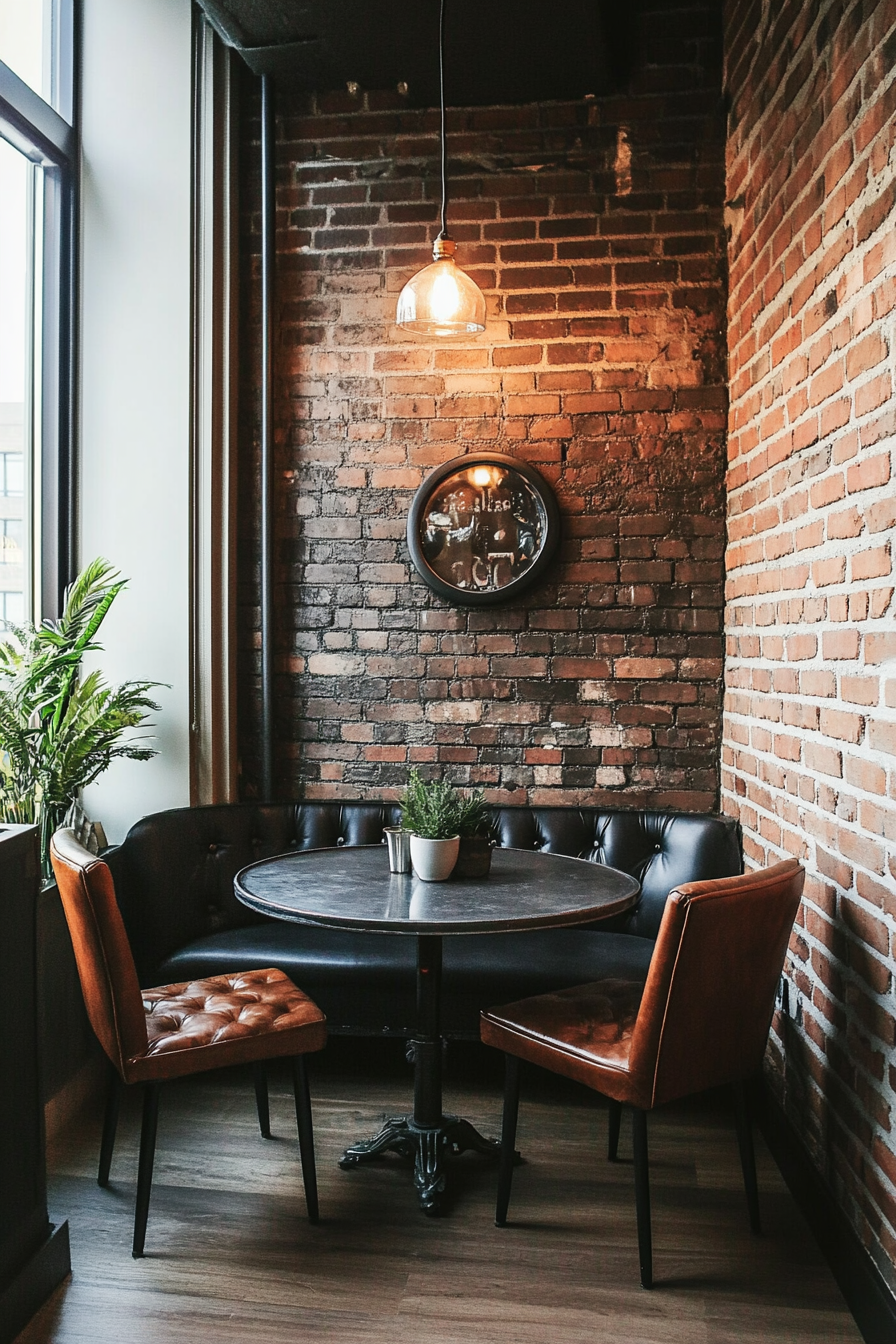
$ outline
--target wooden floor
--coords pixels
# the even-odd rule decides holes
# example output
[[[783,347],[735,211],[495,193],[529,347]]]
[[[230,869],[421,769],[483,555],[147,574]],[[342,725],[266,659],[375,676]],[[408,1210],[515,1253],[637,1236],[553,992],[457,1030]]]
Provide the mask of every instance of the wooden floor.
[[[632,1166],[605,1161],[607,1113],[597,1097],[556,1081],[525,1080],[518,1141],[527,1161],[516,1172],[508,1229],[493,1226],[494,1169],[472,1154],[454,1161],[456,1197],[449,1217],[429,1221],[416,1210],[408,1167],[396,1158],[348,1173],[335,1164],[347,1141],[374,1131],[383,1114],[405,1110],[411,1081],[391,1042],[358,1051],[341,1042],[311,1074],[323,1223],[314,1229],[305,1222],[293,1118],[285,1074],[272,1082],[273,1142],[258,1136],[250,1078],[234,1072],[170,1085],[164,1096],[145,1260],[130,1258],[138,1118],[132,1106],[123,1115],[109,1190],[94,1182],[100,1120],[93,1116],[50,1157],[50,1217],[70,1219],[73,1275],[19,1338],[21,1344],[277,1344],[301,1340],[305,1344],[611,1344],[727,1344],[731,1341],[830,1344],[861,1338],[808,1230],[760,1140],[758,1158],[765,1236],[755,1239],[748,1229],[732,1123],[719,1097],[663,1110],[650,1118],[656,1288],[646,1293],[638,1285]],[[449,1069],[447,1104],[489,1133],[498,1132],[499,1086],[487,1063],[467,1053]],[[620,1154],[630,1153],[630,1134],[624,1126]]]

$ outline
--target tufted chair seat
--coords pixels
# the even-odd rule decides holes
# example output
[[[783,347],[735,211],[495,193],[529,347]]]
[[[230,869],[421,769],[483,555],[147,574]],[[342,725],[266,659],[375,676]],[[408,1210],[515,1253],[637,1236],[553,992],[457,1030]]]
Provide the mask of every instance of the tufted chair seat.
[[[294,1053],[297,1043],[307,1050],[312,1036],[318,1049],[325,1043],[324,1017],[317,1005],[281,971],[272,968],[210,977],[186,983],[168,985],[141,991],[146,1023],[147,1045],[144,1054],[125,1061],[129,1082],[157,1077],[169,1078],[241,1062],[242,1046],[248,1058],[254,1058],[259,1041],[273,1034],[284,1033],[277,1041],[277,1053]]]
[[[138,821],[120,846],[106,853],[142,983],[185,981],[264,965],[277,966],[307,990],[326,1014],[331,1033],[408,1035],[415,1020],[414,940],[387,934],[371,935],[265,920],[241,905],[233,895],[233,877],[246,864],[278,853],[344,845],[382,844],[384,826],[400,823],[400,811],[394,803],[306,802],[274,805],[240,804],[171,810]],[[492,1002],[507,1002],[571,985],[613,977],[645,980],[668,893],[683,882],[735,875],[742,870],[740,832],[733,818],[645,810],[511,807],[493,810],[490,831],[495,845],[582,857],[630,872],[642,885],[640,902],[630,914],[596,925],[531,933],[487,934],[444,939],[442,1032],[449,1037],[477,1039],[480,1008]]]

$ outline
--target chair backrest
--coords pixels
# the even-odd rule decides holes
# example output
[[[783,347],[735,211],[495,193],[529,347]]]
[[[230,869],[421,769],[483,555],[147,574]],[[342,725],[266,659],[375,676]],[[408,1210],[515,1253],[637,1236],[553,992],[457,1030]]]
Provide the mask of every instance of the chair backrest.
[[[760,1068],[770,1028],[776,991],[803,888],[805,872],[796,860],[787,861],[737,877],[687,884],[669,894],[632,1038],[630,1068],[645,1108],[747,1076]]]
[[[91,1025],[108,1057],[124,1077],[126,1060],[145,1053],[147,1046],[146,1020],[137,974],[123,922],[117,906],[113,881],[108,866],[80,844],[71,829],[57,831],[51,841],[51,860],[71,937],[84,999]]]

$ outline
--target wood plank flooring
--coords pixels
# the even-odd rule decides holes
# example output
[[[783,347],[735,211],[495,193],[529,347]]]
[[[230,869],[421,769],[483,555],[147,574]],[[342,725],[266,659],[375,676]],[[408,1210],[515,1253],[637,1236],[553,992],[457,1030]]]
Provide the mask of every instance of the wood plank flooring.
[[[123,1113],[109,1190],[95,1185],[100,1117],[93,1114],[50,1153],[50,1217],[70,1219],[73,1275],[22,1334],[17,1344],[319,1344],[619,1344],[858,1343],[861,1335],[761,1140],[757,1151],[765,1236],[749,1233],[731,1116],[718,1096],[665,1109],[649,1118],[656,1289],[645,1293],[638,1284],[632,1164],[606,1162],[606,1110],[598,1097],[546,1076],[524,1080],[518,1143],[527,1161],[516,1170],[508,1229],[493,1227],[494,1168],[470,1154],[453,1162],[455,1199],[449,1217],[429,1221],[417,1211],[408,1167],[397,1158],[345,1173],[335,1163],[349,1140],[374,1132],[383,1114],[406,1111],[412,1082],[394,1043],[334,1043],[311,1074],[323,1223],[312,1229],[305,1220],[293,1115],[285,1072],[271,1079],[273,1142],[259,1137],[250,1076],[236,1072],[177,1083],[164,1092],[145,1260],[130,1257],[139,1116],[133,1103]],[[446,1105],[493,1135],[499,1127],[501,1089],[488,1059],[456,1049],[446,1085]],[[624,1125],[620,1153],[630,1154],[630,1133]]]

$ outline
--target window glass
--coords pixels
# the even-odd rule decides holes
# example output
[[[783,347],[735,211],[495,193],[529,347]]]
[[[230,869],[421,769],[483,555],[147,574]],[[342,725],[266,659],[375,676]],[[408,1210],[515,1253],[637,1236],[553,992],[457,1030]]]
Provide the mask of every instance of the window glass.
[[[51,32],[52,7],[50,0],[0,0],[0,59],[37,93],[52,104],[52,69],[49,36]]]
[[[0,621],[4,629],[8,623],[20,624],[24,618],[24,610],[22,597],[20,593],[0,591]]]
[[[73,180],[77,151],[72,128],[74,0],[0,0],[0,263],[0,632],[8,620],[57,615],[63,588],[72,576],[71,495],[74,247]],[[57,111],[55,119],[39,108],[38,98]]]
[[[31,584],[29,578],[32,504],[27,465],[32,460],[33,444],[32,388],[33,382],[32,336],[34,323],[33,265],[35,230],[32,196],[37,170],[5,141],[0,140],[0,548],[0,629],[9,620],[19,620],[30,611]]]
[[[23,520],[14,518],[1,518],[0,523],[0,564],[21,564],[23,557],[22,547],[23,537]]]
[[[14,452],[0,452],[0,496],[19,496],[23,495],[24,471],[24,459],[21,451]],[[22,438],[21,413],[10,413],[9,407],[4,406],[0,411],[0,445],[6,439],[15,442]],[[8,415],[10,423],[4,424]]]

